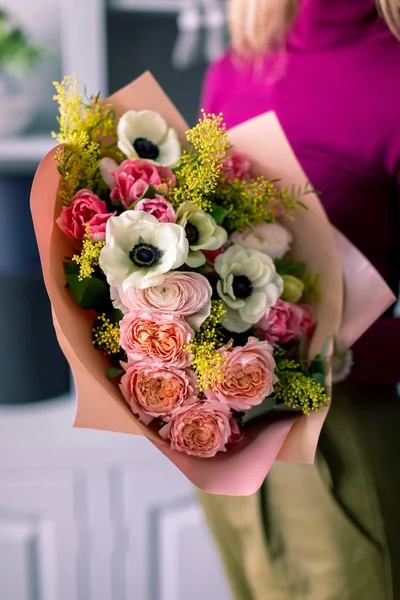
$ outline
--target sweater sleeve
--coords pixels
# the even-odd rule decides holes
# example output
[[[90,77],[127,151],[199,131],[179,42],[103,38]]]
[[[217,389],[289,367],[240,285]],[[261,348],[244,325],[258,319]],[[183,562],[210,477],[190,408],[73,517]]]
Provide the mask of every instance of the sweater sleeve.
[[[200,109],[204,109],[206,112],[217,113],[221,112],[224,102],[226,93],[232,93],[232,88],[234,84],[229,54],[227,51],[220,59],[209,66],[204,79],[201,97]]]
[[[400,382],[400,318],[381,318],[357,341],[353,348],[354,363],[350,378],[352,381],[376,383],[385,383],[396,384]]]
[[[354,365],[350,377],[352,381],[362,382],[395,384],[400,383],[400,318],[390,317],[383,317],[372,325],[368,331],[356,342],[353,348]],[[400,221],[400,171],[399,169],[397,188],[399,223]]]

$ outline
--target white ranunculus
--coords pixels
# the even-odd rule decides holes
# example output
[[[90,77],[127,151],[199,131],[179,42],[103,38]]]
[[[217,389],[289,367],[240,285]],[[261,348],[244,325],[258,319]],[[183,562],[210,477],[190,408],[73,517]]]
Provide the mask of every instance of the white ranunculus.
[[[177,224],[159,222],[156,218],[148,213],[140,211],[126,211],[119,216],[109,218],[106,227],[106,244],[100,254],[99,264],[106,276],[110,286],[121,286],[125,290],[132,286],[142,289],[162,284],[166,273],[183,265],[187,259],[188,251],[188,244],[184,229]]]
[[[205,264],[206,260],[202,250],[218,250],[226,243],[228,238],[226,230],[217,225],[213,217],[197,207],[190,202],[184,202],[179,208],[176,215],[176,222],[184,227],[189,243],[189,252],[186,264],[192,268],[197,268]]]
[[[238,231],[232,234],[231,239],[233,243],[237,244],[249,249],[257,250],[266,254],[273,259],[281,259],[288,252],[293,238],[291,233],[283,226],[277,223],[264,223],[257,226],[248,228],[243,231]]]
[[[122,153],[129,159],[142,159],[166,166],[172,166],[177,162],[181,155],[181,146],[176,131],[168,126],[166,122],[161,115],[156,112],[148,110],[140,111],[131,110],[122,115],[117,125],[118,146]]]
[[[227,320],[223,326],[230,331],[238,333],[244,332],[261,319],[270,308],[275,305],[283,290],[283,281],[277,273],[272,259],[265,254],[256,250],[250,250],[238,245],[232,245],[227,251],[216,258],[214,265],[216,271],[220,278],[217,285],[218,294],[227,306]]]

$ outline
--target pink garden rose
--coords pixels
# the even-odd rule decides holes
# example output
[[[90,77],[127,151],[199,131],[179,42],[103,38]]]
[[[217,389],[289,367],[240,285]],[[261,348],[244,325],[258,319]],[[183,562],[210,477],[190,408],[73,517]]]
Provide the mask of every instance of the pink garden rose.
[[[243,347],[227,348],[220,351],[227,359],[223,380],[212,389],[210,388],[205,391],[206,396],[211,400],[215,398],[236,411],[246,411],[259,404],[273,392],[273,386],[277,381],[274,371],[276,365],[273,355],[273,347],[266,341],[261,341],[254,337],[249,337],[247,344]]]
[[[101,241],[105,239],[105,234],[106,224],[109,218],[116,213],[108,213],[106,203],[90,190],[84,189],[75,194],[70,205],[62,207],[62,211],[59,217],[56,221],[59,226],[66,235],[71,238],[82,240],[86,233],[87,226],[89,226],[89,232],[92,238],[96,241]]]
[[[100,168],[104,179],[111,189],[111,197],[112,201],[118,201],[127,209],[131,207],[135,202],[143,197],[149,185],[153,186],[160,194],[164,194],[168,193],[169,187],[174,185],[176,180],[174,174],[169,168],[150,163],[145,160],[125,160],[119,166],[111,159],[106,158],[101,161]]]
[[[251,169],[249,160],[244,156],[240,154],[233,150],[223,162],[223,166],[225,173],[226,178],[230,181],[237,179],[243,180],[247,175],[250,175]]]
[[[236,444],[240,442],[244,439],[245,434],[244,430],[239,424],[236,419],[232,418],[231,418],[230,422],[231,432],[228,442],[230,444]]]
[[[166,422],[173,418],[186,402],[188,396],[193,395],[193,386],[195,378],[192,372],[166,367],[157,367],[150,359],[127,365],[127,369],[120,382],[120,388],[124,397],[129,404],[133,413],[137,415],[146,426],[155,418],[161,417]]]
[[[231,433],[230,420],[230,412],[227,406],[215,401],[209,402],[193,401],[195,398],[190,401],[194,403],[185,410],[181,412],[159,431],[162,438],[170,440],[171,448],[178,451],[184,452],[189,455],[204,458],[211,458],[221,451],[226,451],[226,447]]]
[[[212,288],[206,278],[200,274],[193,272],[185,272],[175,271],[167,274],[162,284],[144,289],[139,289],[133,286],[124,291],[122,287],[111,288],[111,296],[115,308],[119,308],[124,313],[133,310],[155,311],[178,317],[185,318],[189,324],[194,330],[198,330],[203,322],[210,315],[211,305]]]
[[[156,194],[154,199],[144,198],[140,200],[135,206],[135,210],[139,211],[143,211],[153,215],[161,222],[167,222],[171,223],[175,222],[175,211],[171,203],[164,198],[163,196]]]
[[[308,337],[312,334],[316,324],[316,320],[312,317],[312,307],[308,305],[304,304],[297,304],[298,309],[302,311],[302,315],[300,325],[300,334],[304,335]]]
[[[180,369],[190,366],[191,356],[184,348],[194,338],[194,332],[186,322],[174,316],[154,312],[136,311],[129,311],[120,322],[120,342],[121,346],[131,361],[143,361],[147,359],[151,360],[154,366],[167,366]]]
[[[303,311],[297,305],[283,301],[279,299],[276,303],[262,319],[258,322],[257,328],[264,339],[274,345],[287,343],[299,335],[301,331],[301,324],[303,317]]]

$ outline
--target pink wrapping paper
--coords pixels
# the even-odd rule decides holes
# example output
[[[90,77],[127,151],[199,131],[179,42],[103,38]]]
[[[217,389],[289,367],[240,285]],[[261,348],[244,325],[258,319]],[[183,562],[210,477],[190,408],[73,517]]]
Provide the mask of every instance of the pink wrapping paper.
[[[74,254],[70,242],[54,223],[62,207],[58,195],[59,179],[53,150],[44,159],[38,169],[32,189],[31,206],[46,287],[52,304],[53,318],[59,343],[70,364],[76,382],[77,400],[76,427],[106,430],[147,436],[196,486],[210,493],[233,495],[250,495],[258,489],[275,460],[313,463],[319,436],[327,411],[299,418],[292,414],[274,415],[268,420],[252,425],[243,442],[211,460],[196,459],[172,450],[154,431],[140,423],[124,401],[117,386],[105,378],[107,360],[93,348],[91,341],[92,315],[79,308],[66,290],[62,263],[65,257]],[[353,343],[394,300],[386,285],[364,257],[348,242],[333,230],[316,195],[307,195],[304,200],[310,210],[297,212],[294,222],[285,221],[285,225],[293,230],[295,241],[292,253],[295,258],[306,262],[310,270],[320,273],[324,298],[317,308],[318,325],[312,343],[311,354],[321,351],[327,339],[338,333],[344,315],[340,339],[343,344]],[[247,155],[257,170],[274,179],[280,178],[285,187],[297,186],[304,189],[307,179],[291,149],[275,115],[269,113],[241,125],[230,132],[230,140],[238,151]],[[158,111],[179,134],[182,140],[187,124],[150,74],[146,74],[110,97],[118,117],[128,109],[149,109]],[[374,304],[370,307],[370,296],[355,293],[356,286],[369,287],[368,281],[374,281]],[[341,261],[337,240],[345,262],[346,284],[346,299],[343,313],[343,285]]]

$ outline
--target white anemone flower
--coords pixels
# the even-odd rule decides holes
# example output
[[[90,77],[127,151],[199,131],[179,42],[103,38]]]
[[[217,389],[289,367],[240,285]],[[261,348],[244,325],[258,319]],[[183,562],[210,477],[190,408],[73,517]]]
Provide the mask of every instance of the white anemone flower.
[[[277,301],[283,292],[283,282],[281,277],[277,274],[273,260],[267,255],[259,251],[248,249],[238,245],[232,245],[227,251],[216,258],[214,266],[216,271],[220,278],[217,285],[217,290],[220,297],[225,303],[227,310],[226,320],[223,324],[227,330],[237,333],[243,333],[260,320]]]
[[[176,222],[186,229],[185,230],[189,244],[189,252],[186,264],[192,268],[196,268],[205,264],[206,260],[202,250],[217,250],[223,246],[227,241],[228,237],[226,230],[217,225],[213,217],[197,207],[190,202],[184,202],[179,208],[176,215]]]
[[[166,273],[181,266],[185,263],[188,253],[188,244],[184,229],[177,224],[159,222],[154,216],[142,211],[126,211],[119,216],[109,218],[106,227],[106,244],[101,251],[99,261],[100,266],[106,276],[110,286],[120,286],[125,291],[132,285],[142,290],[162,283]]]
[[[166,166],[172,166],[177,162],[181,155],[181,146],[176,131],[168,126],[166,122],[162,116],[156,112],[148,110],[138,111],[130,110],[123,114],[118,123],[117,129],[118,141],[118,146],[122,153],[129,159],[142,159]]]

